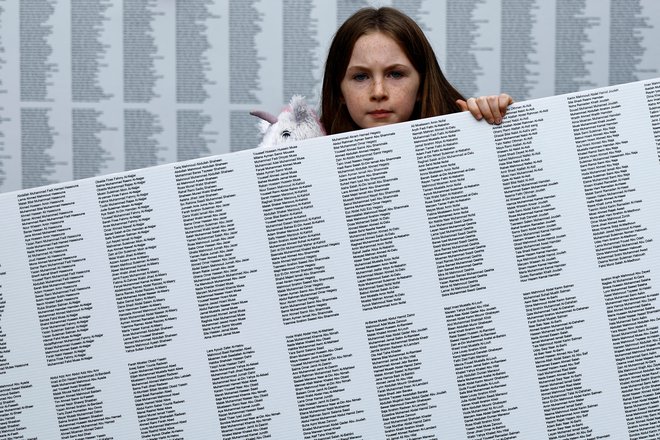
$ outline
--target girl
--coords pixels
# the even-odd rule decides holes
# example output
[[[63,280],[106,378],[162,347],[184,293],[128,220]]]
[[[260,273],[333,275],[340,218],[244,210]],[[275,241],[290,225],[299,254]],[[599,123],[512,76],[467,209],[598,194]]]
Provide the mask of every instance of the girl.
[[[514,100],[507,94],[465,99],[451,86],[442,73],[433,50],[425,35],[413,19],[393,8],[382,7],[361,9],[344,22],[335,34],[327,57],[321,94],[320,120],[328,135],[365,128],[469,110],[477,120],[485,119],[490,123],[499,124],[508,107]]]

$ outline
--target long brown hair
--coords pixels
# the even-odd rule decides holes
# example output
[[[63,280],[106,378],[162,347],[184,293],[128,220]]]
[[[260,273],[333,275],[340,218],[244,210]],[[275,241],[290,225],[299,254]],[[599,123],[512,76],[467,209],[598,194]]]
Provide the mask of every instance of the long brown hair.
[[[464,97],[451,85],[443,75],[432,47],[423,32],[414,20],[399,10],[389,7],[361,9],[346,20],[338,29],[330,46],[325,66],[321,97],[320,121],[329,135],[354,130],[359,128],[351,118],[342,97],[340,85],[349,63],[355,43],[361,36],[376,31],[383,32],[397,42],[419,74],[420,78],[419,94],[420,99],[411,115],[411,119],[442,115],[461,111],[455,101]]]

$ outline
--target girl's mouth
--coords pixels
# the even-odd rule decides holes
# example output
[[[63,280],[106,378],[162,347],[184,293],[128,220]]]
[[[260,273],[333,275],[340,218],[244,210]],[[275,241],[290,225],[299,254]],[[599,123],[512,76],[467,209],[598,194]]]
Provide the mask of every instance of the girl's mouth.
[[[369,115],[375,118],[382,118],[386,117],[392,113],[391,111],[379,109],[377,110],[376,110],[369,112]]]

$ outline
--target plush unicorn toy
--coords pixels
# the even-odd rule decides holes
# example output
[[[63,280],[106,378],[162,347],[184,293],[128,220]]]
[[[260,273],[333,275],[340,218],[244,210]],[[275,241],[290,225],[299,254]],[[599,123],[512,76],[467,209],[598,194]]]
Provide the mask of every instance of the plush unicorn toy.
[[[278,116],[262,111],[253,111],[249,114],[261,118],[259,128],[263,136],[259,147],[266,146],[274,146],[279,144],[311,138],[325,135],[325,132],[318,119],[315,112],[306,103],[304,97],[295,94],[291,99],[289,103]]]

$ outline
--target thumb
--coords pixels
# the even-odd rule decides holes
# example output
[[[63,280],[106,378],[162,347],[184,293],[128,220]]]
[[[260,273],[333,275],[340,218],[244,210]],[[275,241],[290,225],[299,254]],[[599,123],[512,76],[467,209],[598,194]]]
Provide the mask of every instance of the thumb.
[[[459,107],[461,111],[468,111],[468,106],[466,101],[461,99],[459,99],[455,101],[456,103]]]

